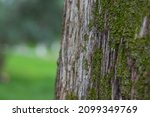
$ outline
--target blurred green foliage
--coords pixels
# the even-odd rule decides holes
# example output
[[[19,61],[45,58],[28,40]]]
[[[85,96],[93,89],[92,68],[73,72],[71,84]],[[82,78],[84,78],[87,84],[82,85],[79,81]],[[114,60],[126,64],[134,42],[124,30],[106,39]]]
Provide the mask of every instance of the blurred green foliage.
[[[0,99],[53,99],[54,95],[54,89],[56,69],[56,61],[58,53],[57,48],[55,43],[60,37],[61,24],[63,4],[63,0],[0,0]],[[40,58],[35,51],[37,46],[43,44],[45,48],[47,48],[49,54],[49,47],[53,48],[49,55],[44,58]],[[23,51],[19,54],[13,50],[14,45],[17,46],[21,46],[23,42],[28,48],[35,48],[33,49],[29,49],[30,52],[26,53]],[[40,46],[38,50],[42,56],[45,51],[41,52],[42,48]],[[6,56],[4,55],[6,51]]]
[[[45,42],[50,44],[52,41],[57,39],[60,35],[61,18],[62,16],[63,0],[60,1],[56,0],[0,0],[0,44],[7,43],[16,44],[22,42],[34,42],[32,43],[39,42]]]
[[[44,99],[53,99],[54,97],[54,89],[56,69],[56,59],[54,59],[48,60],[35,57],[29,57],[21,55],[18,55],[14,53],[8,53],[6,59],[6,63],[5,67],[3,71],[7,74],[7,77],[8,81],[0,84],[0,99]],[[52,53],[51,56],[53,56]]]

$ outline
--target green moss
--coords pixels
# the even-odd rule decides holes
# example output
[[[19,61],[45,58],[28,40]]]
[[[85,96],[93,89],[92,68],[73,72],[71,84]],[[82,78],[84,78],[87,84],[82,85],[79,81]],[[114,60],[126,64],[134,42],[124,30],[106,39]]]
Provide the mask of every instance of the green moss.
[[[77,100],[79,98],[72,92],[71,92],[67,94],[66,99],[69,100]]]
[[[86,32],[86,34],[84,34],[84,40],[85,42],[89,40],[89,36]]]
[[[101,49],[95,48],[93,53],[92,60],[92,64],[91,62],[92,66],[92,68],[91,75],[92,73],[90,80],[92,81],[89,81],[93,84],[92,88],[90,85],[90,88],[88,90],[87,99],[98,99],[99,93],[100,80],[101,72],[100,74],[101,68],[101,63],[102,53]]]
[[[101,49],[99,48],[95,48],[93,53],[92,62],[92,70],[91,81],[93,82],[93,86],[89,91],[88,95],[88,99],[111,99],[111,91],[110,78],[105,76],[106,77],[102,77],[101,73],[101,69],[102,55],[103,55]]]
[[[92,18],[89,22],[88,26],[89,30],[90,31],[91,31],[94,24],[94,22]]]
[[[86,59],[84,59],[83,63],[83,67],[87,72],[88,70],[88,60]]]
[[[93,82],[96,82],[99,78],[100,80],[101,72],[100,74],[101,70],[101,65],[102,53],[101,49],[97,49],[99,48],[95,49],[93,54],[92,61],[92,74],[91,78]]]
[[[107,74],[103,77],[101,74],[101,66],[102,58],[103,54],[101,49],[96,47],[96,45],[93,51],[92,62],[92,69],[91,73],[92,73],[91,77],[91,81],[93,84],[93,86],[89,89],[88,94],[88,99],[111,99],[111,79],[113,75],[113,72],[111,72],[108,74]]]
[[[111,82],[110,84],[111,80],[108,75],[110,74],[108,74],[103,77],[101,77],[100,82],[100,86],[99,93],[100,91],[99,95],[99,99],[104,100],[106,100],[107,98],[107,100],[110,99],[111,99]]]
[[[136,38],[136,43],[134,45],[136,46],[133,46],[132,51],[132,57],[136,60],[135,63],[137,67],[137,69],[139,76],[138,80],[135,84],[136,94],[136,99],[150,99],[150,92],[149,94],[150,86],[150,80],[147,79],[149,79],[149,75],[144,75],[147,74],[148,74],[150,70],[150,59],[149,50],[150,44],[149,35],[148,37],[137,39]]]
[[[97,31],[101,32],[109,30],[110,33],[109,38],[110,36],[110,40],[109,42],[110,48],[112,48],[116,51],[118,51],[117,62],[116,61],[117,69],[117,77],[121,78],[121,92],[124,99],[128,99],[130,98],[131,90],[133,83],[131,80],[131,75],[128,66],[129,68],[127,61],[127,56],[129,56],[133,59],[135,60],[135,67],[137,70],[139,75],[139,79],[136,83],[137,91],[137,97],[143,97],[143,92],[144,94],[145,99],[149,98],[150,100],[150,94],[149,96],[144,93],[145,90],[150,90],[150,83],[146,84],[145,83],[145,76],[142,74],[146,71],[150,71],[150,58],[149,54],[150,46],[150,39],[149,41],[150,36],[145,38],[145,37],[141,39],[135,38],[135,34],[139,33],[143,18],[149,14],[150,5],[149,0],[145,0],[141,1],[137,0],[132,0],[125,2],[123,1],[125,0],[96,0],[96,3],[94,4],[93,15],[93,20],[90,20],[89,25],[89,29],[90,31],[92,27],[96,27]],[[107,87],[109,80],[110,82],[110,77],[112,78],[113,73],[109,73],[104,77],[102,77],[100,73],[101,69],[101,62],[102,54],[101,49],[95,49],[93,54],[92,71],[92,81],[96,87],[95,91],[100,93],[98,93],[98,94],[101,99],[105,99],[109,97],[107,92],[111,90],[109,86]],[[124,44],[123,42],[120,48],[117,46],[121,44],[121,39],[124,39]],[[99,13],[99,5],[101,5],[101,10]],[[111,71],[114,71],[114,68],[112,68]]]
[[[105,30],[108,29],[110,30],[110,36],[112,40],[111,41],[112,46],[119,42],[122,37],[124,37],[128,43],[134,39],[136,33],[139,31],[143,17],[149,13],[149,1],[147,0],[144,1],[134,0],[126,2],[123,0],[101,0],[101,3],[97,0],[94,6],[93,15],[94,19],[94,23],[92,23],[100,32]],[[101,5],[101,11],[99,14],[99,4],[102,4]]]
[[[97,98],[97,92],[95,88],[93,88],[88,91],[88,95],[87,99],[90,100],[96,100]]]

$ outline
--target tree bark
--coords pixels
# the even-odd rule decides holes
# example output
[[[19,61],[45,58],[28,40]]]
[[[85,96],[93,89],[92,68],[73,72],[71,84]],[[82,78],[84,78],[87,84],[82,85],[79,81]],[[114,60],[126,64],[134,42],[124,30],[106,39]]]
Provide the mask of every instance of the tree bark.
[[[65,0],[64,11],[64,17],[62,34],[61,47],[58,62],[57,76],[56,83],[56,99],[123,99],[150,99],[150,61],[149,63],[150,57],[150,27],[149,25],[150,21],[149,10],[150,6],[149,4],[149,0],[142,1],[135,0],[124,2],[124,0]]]

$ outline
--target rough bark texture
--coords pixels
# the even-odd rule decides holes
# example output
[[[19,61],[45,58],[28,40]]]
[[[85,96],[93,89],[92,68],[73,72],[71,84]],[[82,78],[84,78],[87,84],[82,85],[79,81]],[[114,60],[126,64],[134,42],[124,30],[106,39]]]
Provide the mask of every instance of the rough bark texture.
[[[56,99],[150,99],[150,71],[150,51],[150,40],[149,36],[150,32],[149,19],[149,0],[142,1],[136,0],[129,1],[119,0],[65,0],[64,17],[61,45],[60,55],[58,61],[58,65],[56,85]]]

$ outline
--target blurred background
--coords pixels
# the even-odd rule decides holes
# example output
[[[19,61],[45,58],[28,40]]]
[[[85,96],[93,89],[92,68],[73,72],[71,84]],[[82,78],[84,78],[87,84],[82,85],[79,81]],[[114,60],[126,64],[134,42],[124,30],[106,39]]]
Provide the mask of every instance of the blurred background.
[[[61,24],[63,8],[63,0],[0,0],[0,100],[7,99],[15,100],[20,99],[44,99],[42,100],[49,99],[54,99],[54,90],[56,70],[56,62],[58,57],[59,49],[59,44],[61,28]]]

